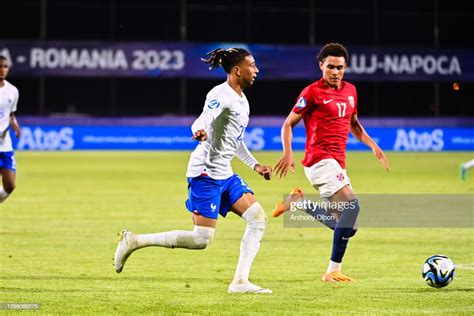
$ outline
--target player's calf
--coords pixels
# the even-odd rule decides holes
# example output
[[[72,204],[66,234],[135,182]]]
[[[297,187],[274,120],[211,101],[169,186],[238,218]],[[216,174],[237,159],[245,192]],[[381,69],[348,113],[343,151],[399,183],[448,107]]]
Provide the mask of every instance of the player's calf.
[[[360,209],[357,199],[355,199],[348,202],[347,206],[341,210],[340,220],[338,221],[334,230],[333,245],[332,253],[331,257],[331,261],[337,262],[341,262],[346,250],[347,245],[350,238],[354,236],[356,232],[355,226],[356,222]]]
[[[199,226],[195,225],[193,231],[184,231],[178,230],[167,232],[147,234],[135,234],[136,242],[136,248],[142,248],[150,246],[157,246],[169,248],[203,249],[207,248],[213,240],[215,229],[211,227]]]
[[[251,292],[255,293],[263,291],[263,293],[271,293],[271,291],[254,285],[249,282],[249,275],[252,264],[259,250],[261,241],[263,237],[267,222],[267,217],[263,209],[259,203],[255,202],[242,214],[242,218],[247,222],[247,226],[241,242],[239,260],[233,280],[229,287],[228,291],[232,293],[247,293]]]
[[[3,185],[0,189],[0,203],[6,200],[10,194],[14,191],[15,187],[15,172],[9,169],[5,168],[1,170],[1,172]]]
[[[114,265],[117,273],[121,272],[125,263],[130,255],[135,251],[144,247],[155,246],[170,248],[204,249],[210,244],[213,239],[215,229],[210,227],[195,226],[193,231],[179,231],[179,230],[167,232],[150,234],[135,234],[124,229],[119,235],[119,242],[114,257]]]
[[[357,231],[355,227],[356,222],[360,209],[357,199],[355,199],[348,202],[346,206],[340,212],[341,214],[339,219],[334,230],[333,240],[333,244],[330,263],[329,264],[326,275],[330,274],[334,272],[341,271],[342,260],[346,251],[349,239],[355,235]]]

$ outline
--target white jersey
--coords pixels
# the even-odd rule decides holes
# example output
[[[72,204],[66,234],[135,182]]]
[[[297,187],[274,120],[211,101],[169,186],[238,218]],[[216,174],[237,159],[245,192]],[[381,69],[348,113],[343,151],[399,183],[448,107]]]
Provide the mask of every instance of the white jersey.
[[[215,86],[207,95],[202,115],[194,122],[192,129],[193,135],[197,130],[204,129],[208,135],[207,140],[199,143],[195,150],[191,154],[186,175],[188,177],[196,177],[204,173],[214,179],[219,180],[228,178],[234,174],[231,165],[231,161],[236,155],[250,167],[253,169],[257,162],[249,152],[243,141],[244,133],[249,121],[249,104],[245,95],[239,96],[230,86],[227,82]]]
[[[17,105],[19,97],[19,92],[17,88],[7,81],[5,79],[3,87],[0,87],[0,152],[12,151],[12,141],[8,129],[10,122],[10,114],[15,112],[17,109]]]

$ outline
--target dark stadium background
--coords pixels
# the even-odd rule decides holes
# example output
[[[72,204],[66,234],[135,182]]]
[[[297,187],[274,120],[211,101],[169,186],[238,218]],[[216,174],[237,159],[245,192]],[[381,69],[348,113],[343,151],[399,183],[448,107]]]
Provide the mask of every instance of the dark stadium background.
[[[2,0],[2,26],[0,30],[0,39],[29,40],[146,41],[231,42],[275,44],[321,45],[327,42],[341,42],[350,49],[354,46],[408,48],[474,48],[474,42],[470,34],[474,13],[474,2],[463,0],[407,0],[387,1],[381,0],[335,1],[287,0],[283,1],[255,0],[234,1],[230,0],[136,0],[132,1],[118,0]],[[212,86],[222,81],[187,79],[131,78],[15,77],[8,78],[20,89],[19,115],[48,115],[54,113],[76,113],[101,116],[123,116],[177,114],[195,115],[201,111],[205,95]],[[460,82],[460,90],[456,92],[450,82],[358,82],[360,116],[472,116],[474,112],[474,84]],[[246,92],[252,106],[252,115],[286,115],[299,92],[311,80],[258,80],[255,86]],[[320,77],[319,69],[315,69],[314,80]]]

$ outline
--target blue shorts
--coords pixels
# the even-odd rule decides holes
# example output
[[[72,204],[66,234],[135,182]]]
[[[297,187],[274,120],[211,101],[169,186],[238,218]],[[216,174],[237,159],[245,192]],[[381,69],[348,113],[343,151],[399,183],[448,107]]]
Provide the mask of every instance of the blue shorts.
[[[0,169],[1,169],[5,168],[13,171],[16,172],[16,160],[13,151],[9,151],[7,152],[0,152]]]
[[[216,180],[206,176],[200,176],[192,178],[188,178],[188,198],[186,201],[186,207],[191,212],[206,217],[206,218],[217,219],[219,214],[224,217],[228,214],[227,213],[233,204],[244,194],[248,192],[252,194],[254,193],[245,182],[236,173],[232,176],[223,180]]]

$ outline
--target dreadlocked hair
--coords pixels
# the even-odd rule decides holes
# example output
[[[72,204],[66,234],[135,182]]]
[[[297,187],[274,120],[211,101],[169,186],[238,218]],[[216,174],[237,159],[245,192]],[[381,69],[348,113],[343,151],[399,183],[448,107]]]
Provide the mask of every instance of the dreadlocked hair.
[[[209,56],[208,58],[201,58],[202,61],[209,65],[209,70],[211,70],[222,66],[226,73],[230,73],[231,69],[236,65],[240,63],[246,56],[251,54],[243,48],[232,48],[226,49],[218,48],[206,54],[206,57]]]

